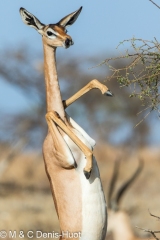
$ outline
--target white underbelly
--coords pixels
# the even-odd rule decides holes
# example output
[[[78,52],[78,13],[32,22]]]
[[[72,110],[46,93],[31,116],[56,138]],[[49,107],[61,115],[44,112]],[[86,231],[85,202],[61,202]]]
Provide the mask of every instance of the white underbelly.
[[[82,196],[82,220],[83,218],[82,225],[82,235],[81,239],[83,240],[87,239],[88,240],[101,240],[105,238],[102,238],[107,225],[106,212],[106,204],[104,195],[102,187],[98,169],[97,164],[95,159],[93,159],[93,167],[91,176],[89,180],[88,181],[85,177],[83,173],[81,176]]]
[[[68,146],[72,152],[74,157],[77,164],[77,168],[76,170],[79,175],[81,184],[82,194],[82,227],[81,240],[104,240],[105,238],[105,234],[107,226],[106,204],[104,195],[100,178],[99,171],[96,160],[93,156],[93,166],[91,175],[88,181],[85,176],[83,170],[86,164],[86,159],[84,155],[74,142],[66,135],[64,138]],[[87,138],[79,131],[82,129],[77,129],[76,131],[75,129],[75,134],[80,138],[82,142],[92,150],[93,146],[94,140],[89,138],[88,134]]]

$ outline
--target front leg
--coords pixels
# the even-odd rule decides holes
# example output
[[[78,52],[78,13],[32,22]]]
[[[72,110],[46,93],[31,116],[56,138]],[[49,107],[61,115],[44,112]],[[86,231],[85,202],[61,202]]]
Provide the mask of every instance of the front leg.
[[[62,129],[72,140],[75,144],[79,147],[86,157],[87,162],[85,167],[84,169],[84,173],[87,179],[89,179],[91,173],[92,167],[92,163],[93,153],[78,137],[68,128],[60,117],[58,113],[56,112],[48,112],[46,115],[46,120],[50,131],[54,142],[56,140],[55,137],[54,129],[55,125],[54,123]],[[59,147],[61,147],[60,145]]]
[[[110,91],[105,85],[100,83],[98,80],[95,79],[91,81],[84,87],[71,97],[68,99],[63,101],[64,108],[66,108],[74,102],[83,95],[89,91],[93,89],[99,89],[102,93],[103,94],[107,95],[108,96],[113,96],[113,95]]]

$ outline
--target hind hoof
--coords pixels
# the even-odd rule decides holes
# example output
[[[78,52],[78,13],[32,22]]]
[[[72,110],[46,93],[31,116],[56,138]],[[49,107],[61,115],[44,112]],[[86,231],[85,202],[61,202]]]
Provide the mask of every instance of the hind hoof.
[[[77,168],[78,166],[76,162],[74,162],[74,167]]]
[[[83,171],[86,178],[87,179],[89,179],[91,174],[91,170],[90,172],[85,171],[84,169]]]

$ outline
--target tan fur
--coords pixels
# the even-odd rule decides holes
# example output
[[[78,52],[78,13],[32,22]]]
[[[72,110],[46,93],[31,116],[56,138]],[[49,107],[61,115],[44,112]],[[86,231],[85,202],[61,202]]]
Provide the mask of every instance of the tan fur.
[[[101,236],[101,240],[104,240],[105,237],[107,221],[106,206],[97,165],[94,158],[94,169],[91,182],[85,178],[81,164],[84,165],[86,163],[84,170],[90,172],[92,169],[92,164],[93,156],[92,147],[93,140],[78,126],[78,130],[73,127],[69,119],[66,115],[64,108],[65,108],[74,102],[85,93],[92,89],[97,88],[101,90],[103,95],[109,89],[104,85],[95,80],[92,81],[66,101],[62,102],[56,67],[56,48],[60,46],[66,47],[66,48],[73,44],[72,39],[69,35],[66,34],[64,26],[68,21],[72,19],[71,24],[76,13],[79,15],[82,8],[72,14],[68,15],[59,22],[58,25],[54,24],[46,25],[42,24],[37,18],[21,7],[20,13],[25,24],[29,25],[31,24],[42,36],[44,55],[44,68],[45,74],[46,94],[47,110],[46,119],[49,127],[47,135],[43,145],[43,153],[46,171],[49,179],[56,210],[59,218],[60,227],[61,231],[73,233],[80,232],[82,231],[82,222],[83,224],[82,214],[86,214],[82,212],[82,191],[83,189],[82,182],[87,185],[87,192],[84,197],[85,201],[88,196],[87,194],[91,192],[91,199],[89,199],[91,203],[96,205],[94,201],[95,200],[102,212],[97,212],[94,206],[95,212],[98,216],[97,220],[98,224],[95,229],[90,229],[91,231],[95,230],[97,235],[94,239],[98,240],[97,236]],[[51,28],[57,33],[51,39],[47,35],[47,29]],[[60,237],[61,240],[79,240],[79,238],[64,237]],[[75,169],[77,163],[81,167],[76,171]],[[70,42],[67,46],[66,40]],[[77,126],[73,121],[72,120],[73,125]],[[87,234],[89,233],[89,229],[87,228]],[[80,162],[82,158],[82,163]]]
[[[130,217],[125,211],[120,210],[116,212],[112,211],[113,210],[108,210],[108,233],[111,232],[112,232],[114,240],[145,240],[145,238],[140,238],[136,236],[133,230],[134,226],[131,226],[131,222]],[[147,237],[146,240],[148,239]]]
[[[43,151],[47,174],[49,178],[51,186],[53,197],[55,204],[58,216],[59,216],[60,227],[62,231],[79,232],[82,228],[82,214],[81,185],[80,180],[78,174],[72,166],[68,165],[67,158],[66,148],[66,144],[62,138],[64,133],[62,130],[62,128],[65,132],[64,128],[55,127],[54,123],[51,124],[54,129],[54,135],[52,135],[52,140],[50,133],[46,138],[43,148]],[[52,48],[48,45],[52,44],[43,37],[44,53],[45,75],[46,86],[47,104],[47,111],[53,112],[57,112],[68,127],[71,130],[70,137],[75,140],[76,135],[72,131],[71,125],[67,120],[62,102],[58,81],[57,73],[56,69],[55,52],[55,47]],[[109,89],[100,83],[96,80],[92,80],[86,87],[72,97],[65,103],[68,105],[75,101],[75,100],[88,91],[94,88],[99,88],[103,93]],[[92,158],[90,154],[90,150],[77,138],[77,144],[85,154]],[[86,170],[91,169],[92,167],[91,162],[87,160]]]
[[[58,112],[62,119],[64,120],[65,116],[64,108],[62,102],[58,79],[56,67],[56,61],[55,56],[56,52],[56,48],[52,48],[49,46],[47,45],[51,44],[50,41],[46,41],[46,39],[47,38],[43,37],[44,59],[44,66],[45,76],[46,92],[47,112],[50,111],[54,111]]]
[[[52,138],[50,134],[46,137],[43,147],[43,150],[46,169],[50,182],[54,201],[59,219],[60,225],[61,230],[66,231],[74,232],[78,232],[81,231],[82,227],[81,225],[82,221],[81,216],[82,209],[81,208],[82,205],[81,198],[77,197],[81,195],[80,181],[76,172],[74,169],[68,169],[62,168],[59,164],[59,162],[55,157],[53,153],[53,142]]]

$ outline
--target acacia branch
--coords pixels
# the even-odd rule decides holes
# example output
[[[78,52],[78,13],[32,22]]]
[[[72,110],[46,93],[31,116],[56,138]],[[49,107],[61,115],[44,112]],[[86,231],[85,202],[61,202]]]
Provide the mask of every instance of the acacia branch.
[[[141,228],[137,226],[135,227],[137,228],[144,231],[145,232],[147,232],[151,234],[154,238],[154,239],[159,240],[160,240],[160,238],[159,238],[155,235],[160,233],[160,231],[155,231],[148,229]],[[148,211],[150,215],[151,216],[157,218],[159,221],[160,217],[153,214],[149,211],[149,208]]]
[[[160,48],[160,44],[155,37],[152,41],[137,38],[130,38],[132,39],[125,40],[120,43],[117,48],[119,48],[121,44],[131,43],[131,50],[126,50],[124,54],[117,57],[109,58],[105,60],[98,65],[106,64],[111,74],[105,78],[108,80],[117,79],[117,80],[121,87],[125,86],[130,88],[131,93],[129,97],[138,97],[141,102],[143,107],[148,111],[147,115],[154,110],[159,111],[160,105]],[[115,66],[118,62],[122,62],[123,61],[125,65],[121,67],[117,68]],[[146,106],[150,106],[150,109],[146,108]],[[127,59],[127,65],[126,61]]]
[[[160,217],[152,214],[149,210],[148,208],[148,211],[150,215],[151,216],[157,218],[159,221],[160,219]]]
[[[157,7],[160,9],[160,6],[159,6],[154,2],[152,0],[148,0],[151,2]]]
[[[160,233],[160,231],[154,231],[147,229],[141,228],[137,226],[135,227],[137,228],[144,231],[145,232],[149,233],[155,238],[153,239],[160,240],[156,235],[156,233]]]

